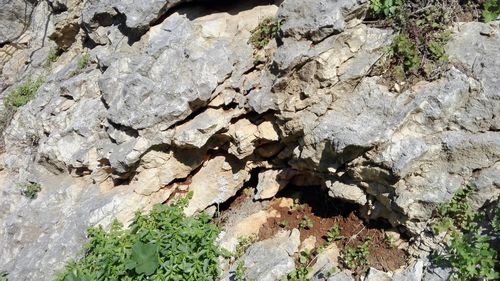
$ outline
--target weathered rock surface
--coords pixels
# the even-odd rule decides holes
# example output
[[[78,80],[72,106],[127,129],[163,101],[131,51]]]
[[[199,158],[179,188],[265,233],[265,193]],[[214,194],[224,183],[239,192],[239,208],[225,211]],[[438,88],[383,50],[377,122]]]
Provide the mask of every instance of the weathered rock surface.
[[[50,280],[66,261],[76,256],[84,240],[84,229],[90,225],[109,223],[115,215],[126,222],[136,209],[148,209],[153,203],[166,201],[180,185],[184,191],[193,191],[193,197],[185,211],[192,214],[217,206],[233,197],[246,183],[256,189],[255,198],[264,202],[288,185],[323,185],[331,197],[358,204],[364,216],[371,219],[382,218],[414,235],[421,233],[437,204],[448,201],[457,189],[468,183],[475,183],[479,190],[473,196],[475,208],[493,200],[500,194],[500,49],[500,23],[464,23],[454,28],[447,50],[452,66],[438,79],[430,82],[422,81],[401,92],[394,92],[382,78],[369,73],[395,35],[392,30],[372,27],[362,24],[368,1],[284,0],[279,6],[250,1],[240,4],[211,6],[202,1],[170,1],[66,0],[30,2],[0,0],[0,99],[10,93],[20,82],[32,77],[43,77],[44,83],[33,100],[18,110],[2,135],[5,147],[1,149],[0,220],[0,270],[8,271],[10,280]],[[243,258],[249,278],[256,280],[278,280],[296,267],[292,257],[300,243],[296,230],[251,246]],[[253,30],[264,17],[277,16],[282,22],[280,38],[257,53],[248,42]],[[32,202],[20,197],[16,183],[39,182],[44,186],[39,198]],[[223,242],[232,250],[239,236],[257,233],[235,223]],[[265,222],[269,215],[254,211],[245,222],[255,228]],[[420,280],[422,266],[418,262],[411,270],[409,280]],[[56,63],[47,62],[47,56],[52,49],[63,53]],[[328,280],[350,280],[347,276],[337,274]],[[82,65],[83,53],[89,53],[89,63]]]
[[[287,231],[279,233],[273,238],[258,242],[249,247],[242,259],[247,269],[245,275],[248,279],[268,281],[279,280],[295,269],[295,265],[292,256],[298,249],[300,243],[299,232],[296,228],[291,231]]]

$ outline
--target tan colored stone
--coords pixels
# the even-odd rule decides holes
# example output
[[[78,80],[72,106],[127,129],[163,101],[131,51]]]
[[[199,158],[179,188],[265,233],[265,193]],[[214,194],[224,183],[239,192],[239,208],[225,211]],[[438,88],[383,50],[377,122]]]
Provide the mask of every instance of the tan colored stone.
[[[248,180],[250,176],[249,172],[243,169],[244,166],[236,160],[227,158],[223,156],[218,156],[207,161],[201,169],[192,177],[192,181],[188,190],[193,191],[193,197],[184,211],[186,215],[192,215],[197,212],[203,210],[209,206],[214,204],[218,204],[224,202],[231,197],[235,195],[238,190],[243,186],[244,182]]]

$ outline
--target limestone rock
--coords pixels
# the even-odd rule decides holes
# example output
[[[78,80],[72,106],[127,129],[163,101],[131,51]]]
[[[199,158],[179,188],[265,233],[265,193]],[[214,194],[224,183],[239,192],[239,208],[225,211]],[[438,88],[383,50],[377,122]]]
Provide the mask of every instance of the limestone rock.
[[[17,0],[13,1],[9,0],[0,0],[0,5],[2,8],[0,11],[0,45],[6,42],[13,41],[23,34],[22,33],[28,29],[31,23],[31,19],[33,10],[33,3],[28,1]]]
[[[343,183],[336,181],[335,182],[327,181],[326,184],[329,190],[328,194],[332,197],[344,200],[361,205],[366,205],[367,201],[366,195],[364,191],[358,187],[354,185],[343,184]]]
[[[300,233],[296,228],[291,231],[280,232],[273,238],[258,242],[249,247],[242,259],[247,269],[245,274],[247,278],[255,280],[270,281],[278,280],[286,275],[295,269],[295,266],[292,255],[297,252],[300,242]]]
[[[284,178],[279,178],[282,171],[278,170],[266,170],[266,171],[259,173],[258,179],[258,183],[256,188],[257,192],[253,198],[260,200],[264,199],[268,199],[274,197],[289,181]]]
[[[192,178],[189,190],[193,192],[193,197],[184,211],[187,215],[191,215],[204,209],[214,204],[219,204],[224,202],[228,199],[236,194],[236,193],[250,177],[249,173],[243,169],[244,166],[238,161],[230,157],[216,156],[216,157],[206,162],[196,174]]]
[[[378,270],[374,268],[370,268],[367,275],[364,279],[364,281],[392,281],[392,279],[390,275],[382,271]]]

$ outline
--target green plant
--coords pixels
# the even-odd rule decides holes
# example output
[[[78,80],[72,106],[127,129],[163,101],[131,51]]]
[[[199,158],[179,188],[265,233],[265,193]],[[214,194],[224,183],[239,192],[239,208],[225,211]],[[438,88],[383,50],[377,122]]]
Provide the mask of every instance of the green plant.
[[[42,189],[40,184],[35,182],[33,182],[24,186],[22,190],[21,189],[21,194],[30,199],[32,199],[32,200],[37,198],[38,194],[41,190]]]
[[[18,108],[25,105],[34,98],[38,90],[43,83],[43,79],[40,77],[33,79],[30,77],[19,85],[4,98],[4,104],[8,107]]]
[[[54,49],[50,49],[47,56],[47,60],[52,63],[54,63],[58,60],[59,56],[58,51]]]
[[[298,263],[299,265],[295,270],[288,274],[287,278],[284,279],[286,280],[299,281],[304,281],[309,280],[307,276],[311,270],[311,267],[309,266],[311,262],[312,258],[311,252],[308,250],[304,250],[299,253],[298,259]]]
[[[485,22],[488,22],[496,20],[500,14],[500,1],[496,0],[486,0],[486,1],[483,6],[483,8],[482,17]]]
[[[255,49],[261,49],[268,45],[271,40],[278,37],[282,22],[279,19],[271,17],[266,17],[261,21],[255,29],[251,31],[251,36],[249,41]]]
[[[441,205],[437,209],[437,217],[436,221],[432,226],[434,233],[440,233],[445,232],[450,235],[450,239],[444,241],[445,251],[435,257],[436,261],[452,268],[452,273],[451,280],[474,280],[478,279],[487,280],[497,280],[500,275],[494,268],[498,263],[498,254],[490,245],[493,238],[486,235],[484,229],[479,226],[479,222],[485,222],[484,216],[473,210],[470,200],[470,196],[475,190],[474,186],[470,185],[457,191],[449,202]],[[494,232],[496,223],[496,216],[488,223]],[[498,214],[498,206],[496,211]]]
[[[286,220],[282,220],[279,224],[280,227],[284,228],[288,228],[289,224],[290,223]]]
[[[205,214],[193,217],[184,217],[183,210],[187,200],[181,200],[176,204],[171,206],[159,204],[154,206],[149,215],[136,214],[134,221],[129,229],[124,229],[122,225],[115,220],[111,225],[109,231],[105,231],[101,226],[89,228],[88,235],[90,239],[89,243],[85,246],[82,258],[67,265],[65,271],[57,275],[57,281],[87,280],[101,280],[105,281],[118,280],[214,280],[219,276],[218,261],[219,250],[214,246],[215,240],[219,232],[218,227],[210,222],[210,218]]]
[[[245,279],[245,273],[246,269],[245,265],[243,261],[239,261],[237,265],[237,267],[235,271],[235,275],[234,276],[236,281],[244,281]]]
[[[340,257],[342,264],[351,270],[364,266],[368,264],[369,248],[369,244],[372,239],[369,239],[362,244],[361,244],[356,247],[348,246],[347,244],[341,252]]]
[[[336,224],[334,224],[331,229],[327,232],[326,236],[326,240],[329,242],[330,242],[343,239],[345,238],[342,235],[341,237],[341,232],[339,226]]]
[[[401,63],[405,72],[414,72],[419,69],[422,59],[418,53],[413,43],[406,34],[400,34],[395,37],[393,41],[391,46],[392,54]]]
[[[239,237],[238,239],[238,243],[236,249],[235,256],[239,258],[240,257],[244,254],[248,247],[257,240],[257,236],[253,235],[249,235],[251,236],[247,236]]]
[[[77,63],[77,67],[79,70],[83,70],[84,69],[89,65],[90,61],[90,54],[88,53],[84,53],[80,58]]]
[[[371,0],[370,3],[370,7],[374,14],[380,17],[389,18],[391,18],[395,16],[399,13],[400,6],[402,5],[402,0]]]
[[[299,224],[299,228],[308,229],[312,229],[313,227],[313,223],[311,219],[307,216],[304,216],[300,223]]]
[[[6,272],[0,271],[0,281],[8,281],[8,277],[7,279],[8,273]]]

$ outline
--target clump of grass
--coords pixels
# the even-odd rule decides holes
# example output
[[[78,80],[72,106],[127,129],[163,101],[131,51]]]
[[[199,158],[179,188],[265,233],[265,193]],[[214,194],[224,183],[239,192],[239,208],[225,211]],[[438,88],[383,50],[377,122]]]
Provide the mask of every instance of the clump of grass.
[[[88,53],[84,53],[80,58],[77,63],[77,66],[78,70],[82,70],[86,68],[89,64],[90,62],[90,54]]]
[[[59,59],[59,55],[57,50],[55,49],[50,49],[47,56],[47,60],[51,63],[55,63]]]
[[[215,280],[219,277],[218,258],[219,252],[215,245],[215,240],[219,232],[218,226],[210,222],[209,216],[205,214],[193,217],[185,217],[183,213],[184,203],[171,206],[156,204],[149,215],[136,214],[134,222],[129,229],[124,229],[122,225],[115,220],[107,232],[101,227],[89,227],[88,234],[90,240],[84,249],[84,254],[82,258],[67,265],[65,271],[57,275],[56,281],[85,280]]]
[[[31,76],[19,85],[4,98],[4,102],[5,106],[14,108],[18,108],[25,105],[34,98],[38,90],[43,83],[43,78],[41,77],[34,79]]]
[[[268,45],[271,40],[276,38],[279,34],[281,27],[281,22],[279,19],[272,17],[265,17],[259,24],[255,29],[251,31],[251,36],[248,42],[256,49],[261,49]]]
[[[36,199],[38,195],[42,188],[40,184],[35,182],[27,184],[22,188],[21,193],[21,194],[30,199]]]

